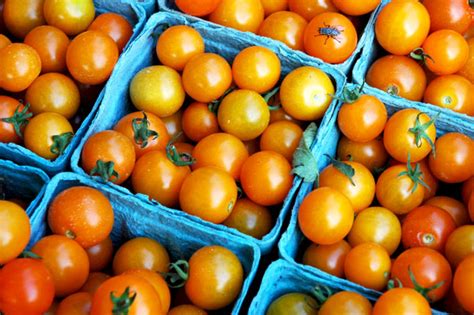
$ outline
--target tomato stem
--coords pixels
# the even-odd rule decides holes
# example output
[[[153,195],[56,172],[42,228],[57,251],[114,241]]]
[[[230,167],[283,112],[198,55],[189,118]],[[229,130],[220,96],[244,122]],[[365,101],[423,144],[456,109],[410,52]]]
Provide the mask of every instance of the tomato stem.
[[[174,144],[181,135],[181,132],[171,139],[167,145],[166,149],[166,153],[167,157],[174,165],[179,166],[188,166],[193,165],[196,161],[192,155],[188,153],[179,153]]]
[[[411,179],[414,184],[413,189],[412,187],[411,193],[415,192],[418,186],[419,183],[427,189],[430,190],[430,187],[424,182],[423,177],[423,173],[421,172],[421,168],[419,163],[416,163],[414,169],[411,165],[410,160],[410,155],[409,153],[407,163],[406,168],[407,166],[407,171],[400,172],[398,176],[407,176]]]
[[[37,260],[42,259],[42,257],[30,251],[24,251],[18,256],[21,258],[26,258],[39,259]]]
[[[132,127],[134,134],[134,139],[135,143],[139,145],[143,150],[148,144],[148,140],[151,136],[153,140],[157,139],[160,135],[155,131],[148,128],[150,124],[146,114],[143,110],[142,113],[144,118],[134,118],[132,121]]]
[[[427,122],[422,124],[420,120],[420,116],[425,113],[421,112],[417,115],[414,127],[410,128],[409,131],[410,132],[415,135],[415,144],[418,148],[421,147],[422,143],[422,139],[426,140],[430,146],[432,150],[433,156],[436,156],[435,147],[435,146],[433,142],[426,132],[427,129],[432,125],[433,125],[436,120],[439,116],[439,112],[433,119],[431,119]]]
[[[351,87],[345,86],[343,89],[342,94],[342,98],[334,97],[341,100],[345,103],[351,104],[357,101],[361,96],[366,82],[365,83],[365,79],[361,85],[356,85]]]
[[[280,88],[279,85],[272,90],[263,95],[263,97],[266,103],[268,104],[271,99],[279,92]],[[269,105],[270,110],[276,110],[280,108],[280,105],[277,105],[273,106]]]
[[[399,88],[397,86],[393,85],[389,85],[387,88],[386,92],[391,95],[397,96],[399,93]]]
[[[96,166],[90,171],[90,175],[92,176],[96,176],[96,175],[100,176],[102,180],[106,182],[109,181],[115,182],[119,177],[119,173],[115,171],[114,166],[115,165],[113,161],[107,161],[105,162],[101,160],[97,160],[96,162]],[[114,178],[112,180],[112,177],[116,177]]]
[[[114,292],[110,292],[110,298],[112,302],[113,305],[112,312],[113,315],[128,315],[130,307],[131,307],[137,295],[136,291],[131,294],[130,293],[130,289],[128,286],[121,295],[117,297],[114,294]]]
[[[63,154],[67,147],[70,143],[74,135],[73,132],[67,132],[59,135],[55,135],[52,137],[53,143],[50,149],[51,153],[55,154],[59,156]]]
[[[320,305],[324,304],[330,296],[334,295],[333,294],[332,290],[326,286],[322,285],[317,285],[311,292],[311,293],[315,298],[319,304]]]
[[[410,264],[408,267],[408,271],[410,279],[412,282],[416,291],[422,295],[423,295],[431,304],[432,300],[428,295],[430,292],[439,288],[443,285],[445,281],[443,280],[430,287],[426,288],[421,286],[417,281],[414,274],[411,269],[411,268]]]
[[[29,123],[29,117],[30,119],[33,115],[32,113],[28,112],[30,105],[26,104],[22,110],[20,112],[20,107],[23,105],[18,105],[14,112],[13,116],[6,118],[2,118],[1,120],[8,123],[12,124],[14,128],[16,134],[21,138],[23,138],[22,129],[25,126]]]
[[[230,93],[236,89],[234,88],[236,87],[232,86],[228,89],[227,89],[221,97],[208,103],[208,110],[217,115],[218,111],[218,109],[223,99]]]
[[[390,279],[387,284],[387,290],[393,289],[394,288],[398,285],[399,288],[402,288],[403,286],[402,282],[397,278],[393,278],[395,279]],[[396,280],[396,284],[395,282]]]
[[[349,180],[353,186],[357,186],[356,185],[353,180],[354,174],[355,176],[355,171],[353,167],[350,165],[337,159],[332,158],[330,155],[326,154],[325,155],[330,161],[333,166],[340,172],[349,179]]]
[[[410,53],[410,57],[414,59],[414,60],[421,61],[423,65],[426,65],[427,59],[429,59],[434,63],[435,63],[434,59],[428,54],[425,53],[423,49],[423,48],[420,47],[415,49],[411,52]]]
[[[70,239],[74,239],[73,240],[76,238],[76,234],[71,230],[68,229],[65,233],[65,236]]]
[[[189,263],[185,260],[179,260],[173,263],[170,263],[170,272],[164,274],[165,279],[167,282],[169,287],[172,288],[179,288],[183,287],[188,279],[189,275]]]

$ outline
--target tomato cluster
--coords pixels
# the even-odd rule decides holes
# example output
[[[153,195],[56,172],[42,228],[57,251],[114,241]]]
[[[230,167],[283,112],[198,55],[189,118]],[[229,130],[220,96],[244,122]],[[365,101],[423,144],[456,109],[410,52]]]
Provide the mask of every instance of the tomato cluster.
[[[311,66],[296,68],[284,77],[279,87],[281,68],[279,57],[269,49],[258,46],[247,47],[236,55],[231,66],[228,61],[218,54],[206,52],[204,41],[199,32],[190,26],[176,25],[168,28],[157,39],[156,54],[161,64],[149,66],[137,72],[129,84],[130,101],[137,110],[122,117],[112,129],[96,133],[87,140],[82,151],[82,167],[88,174],[101,177],[105,180],[131,187],[134,192],[144,194],[168,207],[179,207],[185,212],[210,222],[227,225],[259,239],[269,232],[273,225],[273,216],[268,207],[277,206],[283,202],[293,184],[291,165],[294,153],[302,137],[305,122],[322,118],[332,100],[335,90],[329,75]]]
[[[416,109],[409,108],[396,111],[389,118],[384,104],[373,95],[360,95],[360,86],[345,90],[346,102],[341,106],[337,119],[338,126],[343,134],[337,149],[338,160],[331,158],[331,163],[319,174],[319,186],[305,197],[299,209],[298,220],[301,231],[312,243],[304,252],[303,263],[377,291],[383,291],[388,284],[417,290],[430,302],[436,302],[447,297],[451,287],[458,301],[467,311],[472,312],[472,299],[466,299],[464,293],[472,283],[471,279],[459,276],[457,282],[453,283],[453,274],[460,273],[467,275],[472,271],[468,267],[458,270],[461,262],[474,252],[474,210],[473,171],[474,141],[466,135],[456,132],[447,133],[437,139],[435,119]],[[461,188],[453,185],[462,183],[464,194],[462,202],[457,200],[459,196],[455,193],[450,196],[438,195],[438,191],[452,192]],[[388,290],[387,295],[397,295]]]
[[[1,1],[0,20],[0,117],[0,143],[23,143],[26,148],[46,159],[53,160],[63,153],[71,140],[76,126],[91,108],[86,100],[97,97],[99,89],[93,87],[103,84],[109,77],[117,61],[119,55],[132,35],[132,26],[123,16],[113,13],[106,13],[95,16],[95,8],[92,0],[76,1],[36,0],[26,1],[7,0]]]
[[[361,23],[360,17],[369,13],[376,9],[381,0],[360,1],[324,0],[320,1],[300,0],[209,0],[196,2],[192,0],[175,0],[176,6],[183,12],[193,16],[206,17],[212,22],[243,31],[250,32],[277,40],[293,49],[303,51],[310,55],[332,64],[341,64],[350,57],[356,48],[358,41],[358,35],[356,27]]]
[[[375,33],[378,43],[388,54],[374,61],[367,72],[365,80],[372,86],[392,94],[414,101],[421,101],[471,116],[474,116],[474,56],[474,39],[469,29],[472,29],[472,10],[467,0],[427,0],[422,2],[409,0],[389,2],[380,12],[375,23]]]

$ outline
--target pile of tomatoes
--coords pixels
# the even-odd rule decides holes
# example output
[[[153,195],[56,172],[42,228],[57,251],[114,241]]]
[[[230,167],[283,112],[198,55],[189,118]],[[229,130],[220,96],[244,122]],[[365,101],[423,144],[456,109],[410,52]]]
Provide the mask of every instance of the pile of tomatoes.
[[[46,159],[53,160],[63,153],[71,140],[75,129],[90,109],[90,101],[96,97],[102,84],[109,78],[120,54],[132,35],[132,26],[123,16],[113,13],[106,13],[95,16],[95,8],[92,0],[78,2],[74,1],[37,0],[31,1],[1,0],[0,5],[0,143],[23,143],[26,148]]]
[[[130,100],[137,110],[121,118],[112,129],[96,133],[86,141],[82,151],[82,166],[86,173],[115,183],[131,187],[134,192],[144,194],[168,207],[180,207],[183,211],[207,221],[228,226],[260,239],[272,229],[274,215],[267,207],[278,206],[283,202],[293,184],[292,158],[302,136],[305,122],[321,119],[332,100],[335,90],[330,77],[319,69],[308,66],[295,69],[285,76],[278,88],[281,74],[279,57],[267,48],[256,46],[245,48],[236,55],[231,66],[221,55],[205,52],[204,40],[196,29],[183,25],[174,25],[165,30],[157,40],[156,53],[161,64],[149,66],[136,73],[129,85]],[[278,98],[281,106],[270,106]]]
[[[165,247],[155,240],[144,237],[132,238],[121,245],[115,252],[110,237],[114,221],[114,211],[107,197],[98,190],[85,186],[76,186],[67,189],[58,194],[48,207],[47,219],[52,235],[45,236],[33,245],[30,252],[24,251],[30,237],[31,229],[29,220],[22,208],[11,201],[0,201],[0,217],[2,221],[2,234],[10,236],[0,246],[0,262],[3,266],[0,270],[0,312],[5,315],[46,314],[66,315],[77,314],[105,315],[110,314],[181,314],[185,311],[201,314],[208,314],[203,310],[217,310],[232,304],[240,293],[244,277],[244,270],[238,257],[231,251],[221,246],[204,246],[193,253],[188,262],[182,260],[172,263]],[[174,288],[182,288],[177,294],[174,309],[170,310],[171,294],[168,284]]]
[[[301,231],[312,243],[304,252],[303,263],[377,291],[384,291],[388,285],[414,289],[430,302],[437,302],[443,299],[452,302],[458,301],[466,311],[474,312],[473,300],[465,295],[473,290],[474,264],[474,142],[469,136],[456,132],[449,132],[437,138],[436,119],[414,108],[399,110],[389,117],[384,104],[373,95],[360,95],[360,86],[346,92],[346,102],[341,107],[336,121],[343,135],[339,142],[337,153],[339,159],[331,159],[331,163],[319,174],[319,186],[305,197],[299,209],[298,220]],[[408,299],[417,295],[405,290],[397,290],[402,296],[389,291],[385,294]],[[416,298],[412,303],[406,303],[406,311],[418,314]]]
[[[474,116],[474,38],[472,16],[474,12],[470,7],[468,1],[460,0],[432,0],[418,1],[404,0],[390,2],[380,11],[375,24],[375,33],[378,43],[388,54],[379,58],[370,66],[365,79],[369,85],[398,96],[415,101],[421,101],[471,116]]]
[[[176,6],[185,13],[199,17],[206,17],[212,22],[239,30],[253,33],[280,41],[292,49],[303,51],[309,55],[319,58],[328,63],[335,64],[340,64],[349,58],[357,47],[358,39],[358,33],[356,28],[361,22],[360,17],[369,13],[376,9],[381,0],[360,1],[354,0],[324,0],[320,1],[306,0],[207,0],[203,1],[183,0],[175,0]]]

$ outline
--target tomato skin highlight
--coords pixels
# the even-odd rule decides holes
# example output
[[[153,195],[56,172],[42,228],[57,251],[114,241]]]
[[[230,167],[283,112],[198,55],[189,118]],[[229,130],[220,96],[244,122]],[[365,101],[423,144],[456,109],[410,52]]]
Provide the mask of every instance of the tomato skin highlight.
[[[465,310],[471,313],[474,313],[474,302],[472,298],[472,293],[474,289],[474,281],[472,281],[474,278],[474,253],[468,256],[460,263],[455,272],[453,285],[454,291],[456,298]]]

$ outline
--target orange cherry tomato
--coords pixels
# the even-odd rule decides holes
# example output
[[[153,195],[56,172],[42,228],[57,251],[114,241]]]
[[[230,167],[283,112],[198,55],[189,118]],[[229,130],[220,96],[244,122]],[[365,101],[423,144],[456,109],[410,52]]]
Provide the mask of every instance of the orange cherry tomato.
[[[357,32],[353,24],[348,18],[341,14],[333,12],[326,12],[318,15],[310,21],[305,30],[304,37],[304,49],[307,54],[321,59],[326,62],[334,64],[342,63],[351,56],[357,45],[358,39]]]
[[[0,49],[1,49],[11,44],[11,42],[9,38],[2,34],[0,34]]]
[[[31,47],[25,44],[19,43],[13,43],[0,50],[0,87],[7,91],[14,92],[19,92],[24,90],[29,87],[32,82],[37,78],[41,71],[41,60],[37,52]]]
[[[344,278],[344,264],[347,253],[350,251],[351,247],[344,239],[340,241],[330,245],[318,245],[313,243],[308,247],[304,253],[302,262],[303,264],[312,266],[337,277]]]
[[[367,72],[366,79],[367,84],[393,95],[397,95],[404,98],[415,101],[421,101],[426,87],[426,75],[421,66],[415,61],[409,57],[403,56],[388,55],[380,58],[373,63]]]
[[[331,296],[327,299],[319,310],[318,315],[326,315],[349,314],[353,314],[368,315],[372,314],[372,306],[368,299],[358,293],[349,291],[343,291],[335,294]]]
[[[462,34],[469,28],[471,21],[472,10],[469,5],[468,1],[460,0],[424,0],[423,3],[430,15],[430,26],[432,32],[443,29],[451,29]]]
[[[456,226],[457,227],[464,225],[469,223],[469,218],[467,210],[463,203],[453,198],[445,196],[435,196],[425,201],[424,205],[429,205],[437,207],[442,209],[452,216]]]
[[[338,9],[345,14],[353,16],[358,16],[366,14],[371,12],[375,10],[381,1],[379,0],[362,1],[354,0],[330,0],[334,5]]]
[[[191,15],[200,17],[205,16],[213,12],[217,7],[222,0],[203,0],[198,2],[191,0],[176,0],[175,3],[178,8],[185,13]]]
[[[182,305],[176,306],[171,309],[168,313],[168,315],[205,315],[209,314],[205,311],[193,305],[188,304],[184,304]]]
[[[0,200],[0,218],[2,234],[0,236],[0,264],[4,265],[18,256],[25,248],[29,241],[31,231],[29,219],[24,209],[12,202],[3,200]]]
[[[177,111],[177,112],[170,116],[165,117],[161,117],[162,120],[165,125],[169,135],[171,139],[174,139],[178,142],[186,142],[187,138],[185,134],[183,129],[182,122],[183,111],[182,109]]]
[[[291,163],[293,159],[293,155],[300,142],[301,138],[303,134],[303,130],[296,123],[289,121],[276,121],[278,122],[271,123],[265,130],[261,136],[260,141],[260,149],[273,151],[281,154]]]
[[[339,141],[337,151],[337,157],[343,161],[347,161],[349,160],[360,163],[367,167],[367,168],[373,172],[379,170],[386,165],[388,158],[388,154],[386,151],[382,140],[378,138],[364,143],[352,141],[347,138],[343,136]]]
[[[106,130],[92,135],[85,143],[81,156],[82,160],[82,166],[86,173],[101,176],[105,181],[110,180],[117,184],[120,184],[127,180],[131,174],[135,164],[136,157],[134,144],[128,137],[119,132],[110,130]]]
[[[467,61],[463,67],[462,67],[458,73],[466,78],[473,84],[474,84],[474,37],[472,37],[466,40],[469,46],[469,56]]]
[[[212,134],[219,132],[219,127],[216,114],[212,112],[209,108],[207,104],[196,102],[192,103],[184,110],[182,118],[182,124],[183,130],[187,137],[192,140],[198,142],[204,138]]]
[[[300,127],[304,127],[305,124],[301,121],[297,120],[291,116],[287,113],[285,111],[282,107],[278,107],[280,108],[272,110],[270,112],[270,124],[280,121],[288,121],[293,122],[300,126]],[[275,104],[270,99],[269,104],[271,105]],[[275,96],[279,99],[279,95]]]
[[[108,237],[112,229],[114,220],[114,213],[111,205],[108,199],[99,191],[89,187],[80,186],[69,188],[57,195],[49,207],[48,212],[48,224],[54,234],[65,235],[77,241],[82,247],[87,248],[98,244]]]
[[[94,2],[91,0],[82,0],[78,1],[74,0],[44,0],[44,8],[43,6],[44,17],[47,23],[60,29],[68,35],[73,36],[85,31],[95,17],[95,11]]]
[[[460,263],[455,272],[453,285],[454,291],[456,298],[465,310],[471,313],[474,313],[474,302],[471,293],[474,289],[474,281],[471,280],[474,279],[474,255],[472,254],[468,256]]]
[[[318,311],[317,307],[318,303],[314,298],[307,294],[299,293],[287,293],[282,295],[272,302],[269,307],[266,315],[298,314],[311,315],[317,315]]]
[[[23,133],[24,129],[28,122],[28,120],[31,115],[27,110],[20,102],[13,98],[6,96],[0,95],[0,142],[5,143],[19,143],[22,141]]]
[[[308,22],[312,20],[315,16],[324,12],[337,12],[338,10],[331,0],[316,0],[318,1],[310,0],[288,0],[289,9],[294,12],[305,18]]]
[[[117,45],[119,52],[122,52],[124,48],[127,44],[133,33],[133,29],[131,24],[122,16],[118,14],[109,12],[98,15],[93,22],[89,25],[88,30],[95,30],[100,31],[112,38]]]
[[[64,72],[66,69],[66,54],[70,41],[66,34],[55,26],[43,25],[35,28],[28,33],[24,39],[24,43],[34,48],[37,52],[41,60],[41,69],[42,73],[53,72]]]
[[[230,215],[223,223],[223,225],[234,228],[243,233],[251,236],[260,239],[270,232],[273,225],[272,218],[269,210],[265,207],[257,204],[246,198],[238,199]]]
[[[55,315],[88,315],[90,311],[91,307],[92,299],[92,295],[86,292],[80,292],[68,296],[60,302],[56,311]]]
[[[448,260],[453,268],[457,267],[461,261],[469,255],[474,253],[474,224],[462,226],[453,231],[449,237],[446,243],[445,250],[445,255]]]
[[[204,103],[208,103],[221,97],[231,85],[232,81],[232,71],[227,61],[222,57],[216,54],[210,53],[202,53],[193,57],[187,62],[182,75],[182,80],[184,88],[187,94],[195,100]]]
[[[430,25],[430,17],[428,12],[424,6],[419,1],[405,0],[389,2],[380,12],[375,23],[375,31],[376,37],[380,45],[388,52],[395,55],[406,55],[415,49],[421,46],[429,33]]]
[[[96,85],[105,82],[109,77],[118,59],[119,52],[116,43],[107,35],[98,31],[91,30],[82,33],[72,40],[67,50],[66,57],[66,61],[67,67],[71,75],[78,81],[84,84]]]
[[[409,288],[394,288],[384,293],[376,302],[373,309],[373,315],[402,314],[409,314],[428,315],[432,313],[429,303],[422,295],[413,289]]]
[[[265,18],[266,17],[276,12],[282,11],[286,11],[288,8],[288,0],[261,0],[262,5],[264,9],[265,14]]]
[[[183,70],[186,64],[193,56],[204,53],[205,49],[204,40],[198,31],[189,26],[183,25],[175,25],[177,26],[172,26],[163,32],[158,39],[156,47],[156,52],[159,59],[162,64],[170,67],[178,71]],[[200,7],[203,3],[199,3]]]
[[[258,35],[268,37],[279,41],[291,48],[297,50],[304,50],[304,32],[307,25],[307,21],[295,12],[281,11],[272,14],[265,19],[258,29]]]
[[[93,296],[98,287],[104,282],[108,279],[110,278],[110,276],[104,273],[100,272],[91,272],[82,288],[78,291],[82,292],[86,292],[92,295]]]
[[[264,18],[264,9],[260,0],[221,0],[216,9],[210,14],[209,19],[212,22],[236,29],[242,31],[256,33]]]
[[[113,246],[112,241],[109,236],[101,242],[91,247],[85,249],[89,259],[90,272],[100,271],[106,268],[112,260],[113,252]]]
[[[43,4],[46,0],[26,0],[22,1],[12,0],[5,0],[3,6],[3,21],[9,32],[19,38],[23,38],[33,29],[37,26],[45,24],[45,19],[43,15]]]
[[[323,187],[314,190],[306,196],[301,205],[298,214],[298,219],[299,225],[304,235],[314,243],[324,245],[330,245],[340,241],[348,234],[352,227],[354,218],[354,212],[350,200],[337,190],[329,187]]]
[[[474,191],[474,176],[472,177],[471,177],[463,183],[462,188],[461,195],[462,193],[462,201],[465,203],[463,204],[468,204],[469,202],[472,191]]]

